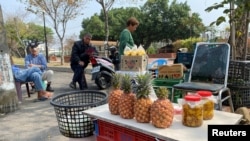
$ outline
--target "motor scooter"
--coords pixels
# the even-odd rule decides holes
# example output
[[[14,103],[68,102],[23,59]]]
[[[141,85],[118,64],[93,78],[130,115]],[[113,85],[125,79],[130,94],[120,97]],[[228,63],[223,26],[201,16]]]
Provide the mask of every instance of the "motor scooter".
[[[113,73],[115,73],[114,66],[112,62],[109,58],[103,57],[93,55],[91,56],[90,57],[90,63],[92,64],[92,68],[91,72],[92,76],[92,80],[94,80],[96,85],[98,86],[98,88],[102,90],[107,88],[111,86],[111,81]]]

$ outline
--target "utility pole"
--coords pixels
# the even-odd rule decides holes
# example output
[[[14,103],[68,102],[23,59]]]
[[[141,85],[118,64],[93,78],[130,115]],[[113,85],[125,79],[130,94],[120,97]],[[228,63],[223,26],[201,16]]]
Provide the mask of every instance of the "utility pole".
[[[45,37],[44,41],[45,45],[46,57],[47,62],[49,63],[48,51],[47,40],[46,26],[45,21],[45,14],[43,11],[43,15],[44,29],[44,39]]]

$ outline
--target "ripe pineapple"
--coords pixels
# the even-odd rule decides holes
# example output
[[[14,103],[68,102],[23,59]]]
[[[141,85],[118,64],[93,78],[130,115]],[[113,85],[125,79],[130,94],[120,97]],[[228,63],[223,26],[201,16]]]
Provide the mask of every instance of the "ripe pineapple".
[[[136,92],[136,95],[137,99],[134,106],[135,118],[137,122],[145,123],[149,123],[150,121],[150,108],[153,102],[152,101],[149,97],[150,92],[151,88],[151,79],[152,75],[148,73],[140,75],[137,75],[136,79],[138,84]]]
[[[119,113],[122,118],[127,119],[133,119],[134,117],[134,104],[136,99],[135,95],[132,91],[131,79],[132,79],[130,75],[129,74],[125,74],[122,78],[122,83],[121,81],[123,93],[120,98],[119,103]]]
[[[115,115],[119,115],[119,110],[118,108],[119,100],[123,92],[120,88],[121,88],[121,79],[122,75],[117,73],[114,73],[112,79],[112,87],[110,91],[109,92],[109,96],[108,100],[109,110],[111,114]]]
[[[168,93],[168,89],[165,87],[160,87],[156,90],[156,94],[158,99],[155,101],[153,103],[151,107],[151,112],[150,110],[152,124],[156,127],[159,128],[166,128],[170,126],[172,124],[174,115],[174,108],[172,104],[168,98],[167,99]]]

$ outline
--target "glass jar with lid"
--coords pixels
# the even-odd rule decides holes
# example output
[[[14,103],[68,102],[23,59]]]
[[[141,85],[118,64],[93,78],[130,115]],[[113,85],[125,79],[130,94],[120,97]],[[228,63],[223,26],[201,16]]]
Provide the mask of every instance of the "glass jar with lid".
[[[202,96],[201,97],[201,100],[203,104],[203,120],[209,120],[213,118],[214,114],[214,99],[212,93],[213,92],[207,91],[197,91],[198,95]]]
[[[193,127],[198,127],[202,125],[203,121],[203,106],[201,102],[201,97],[199,95],[195,94],[189,94],[184,97],[184,101],[182,106],[183,106],[182,120],[182,124],[186,126]]]

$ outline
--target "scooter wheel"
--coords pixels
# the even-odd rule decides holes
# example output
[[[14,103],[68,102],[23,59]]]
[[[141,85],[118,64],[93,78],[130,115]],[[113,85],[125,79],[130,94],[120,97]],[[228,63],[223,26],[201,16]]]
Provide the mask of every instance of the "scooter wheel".
[[[107,88],[111,86],[111,80],[110,76],[106,75],[107,74],[104,74],[109,72],[106,72],[102,73],[101,73],[96,77],[95,82],[99,89],[102,90]]]

